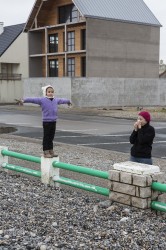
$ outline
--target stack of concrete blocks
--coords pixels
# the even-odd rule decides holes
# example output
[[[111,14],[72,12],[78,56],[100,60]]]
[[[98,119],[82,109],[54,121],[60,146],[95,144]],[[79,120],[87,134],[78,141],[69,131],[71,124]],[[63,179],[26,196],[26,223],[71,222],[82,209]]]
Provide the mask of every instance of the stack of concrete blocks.
[[[123,204],[128,205],[139,208],[144,209],[150,208],[151,201],[158,200],[159,196],[161,193],[157,191],[154,191],[150,188],[153,181],[163,183],[165,182],[165,173],[161,172],[158,166],[143,164],[128,161],[126,162],[117,163],[113,165],[113,169],[109,171],[109,179],[110,197],[109,195],[110,200]]]

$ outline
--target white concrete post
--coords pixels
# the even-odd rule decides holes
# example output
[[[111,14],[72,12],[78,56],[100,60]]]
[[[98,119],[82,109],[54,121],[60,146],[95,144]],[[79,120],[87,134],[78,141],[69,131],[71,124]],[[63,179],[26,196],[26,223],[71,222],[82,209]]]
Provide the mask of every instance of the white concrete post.
[[[4,150],[8,150],[8,147],[2,146],[0,146],[0,165],[1,167],[2,163],[8,163],[8,156],[5,156],[1,154],[1,151]],[[7,171],[9,170],[5,169],[6,172],[9,172]]]
[[[59,187],[59,183],[54,182],[52,178],[55,176],[58,178],[59,176],[59,168],[56,168],[52,166],[52,164],[54,161],[58,161],[59,163],[59,157],[50,158],[46,158],[42,156],[41,159],[41,182],[47,185],[50,184],[48,185]]]

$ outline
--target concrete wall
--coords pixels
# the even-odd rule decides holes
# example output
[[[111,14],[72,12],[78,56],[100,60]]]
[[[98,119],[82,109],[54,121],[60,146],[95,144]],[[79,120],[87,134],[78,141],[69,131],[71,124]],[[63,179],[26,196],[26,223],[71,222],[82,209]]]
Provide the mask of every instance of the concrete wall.
[[[20,99],[18,98],[22,97],[23,93],[23,86],[22,81],[18,81],[14,80],[15,81],[10,80],[6,81],[7,80],[0,80],[0,103],[14,103],[15,101],[15,99]]]
[[[87,18],[86,44],[87,68],[87,77],[107,77],[140,78],[158,78],[159,49],[160,33],[160,27],[153,27],[148,25],[144,25],[111,21],[109,20],[105,20],[93,19]]]
[[[53,78],[30,78],[24,79],[24,85],[23,83],[24,92],[23,96],[26,97],[39,97],[43,95],[41,90],[42,86],[49,85],[49,84],[53,86],[55,90],[55,95],[56,97],[65,98],[71,99],[71,78],[55,78],[51,77]]]
[[[109,78],[98,78],[76,79],[78,78],[72,80],[72,99],[73,103],[77,106],[83,107],[90,106],[88,107],[113,106],[140,106],[165,105],[166,97],[166,80],[150,79],[127,79],[121,78],[117,79]]]
[[[37,96],[41,96],[42,94],[41,87],[45,85],[50,84],[55,88],[57,97],[62,97],[66,98],[71,99],[74,106],[79,107],[109,107],[114,106],[118,107],[127,106],[166,106],[166,79],[148,79],[114,78],[31,78],[24,80],[24,97]]]

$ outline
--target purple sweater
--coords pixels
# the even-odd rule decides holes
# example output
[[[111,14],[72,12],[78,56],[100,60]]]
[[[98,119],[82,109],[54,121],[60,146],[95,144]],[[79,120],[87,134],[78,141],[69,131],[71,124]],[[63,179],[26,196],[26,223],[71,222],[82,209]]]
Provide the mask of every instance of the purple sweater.
[[[63,98],[53,98],[53,100],[48,99],[50,98],[44,97],[37,97],[33,98],[26,98],[24,99],[24,103],[32,103],[40,105],[42,109],[42,116],[43,122],[52,122],[56,121],[58,117],[57,115],[58,109],[58,105],[63,104],[70,104],[70,100]]]

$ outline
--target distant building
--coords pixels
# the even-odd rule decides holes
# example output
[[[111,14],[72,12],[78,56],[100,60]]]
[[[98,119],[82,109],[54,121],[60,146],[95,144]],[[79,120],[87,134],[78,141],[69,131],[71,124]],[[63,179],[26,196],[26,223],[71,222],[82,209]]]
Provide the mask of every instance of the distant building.
[[[20,98],[23,94],[23,88],[22,79],[28,77],[28,49],[27,34],[23,32],[25,24],[20,24],[8,26],[4,27],[3,22],[0,22],[0,103],[6,103],[6,102],[10,103],[14,102],[14,99]]]
[[[28,32],[29,42],[29,77],[62,77],[66,76],[73,77],[100,77],[123,78],[158,78],[159,46],[161,25],[147,6],[143,0],[134,1],[130,0],[61,0],[36,0],[28,19],[25,28],[25,32]]]
[[[163,60],[160,60],[159,67],[159,74],[162,74],[165,70],[166,72],[166,63],[165,65]]]

